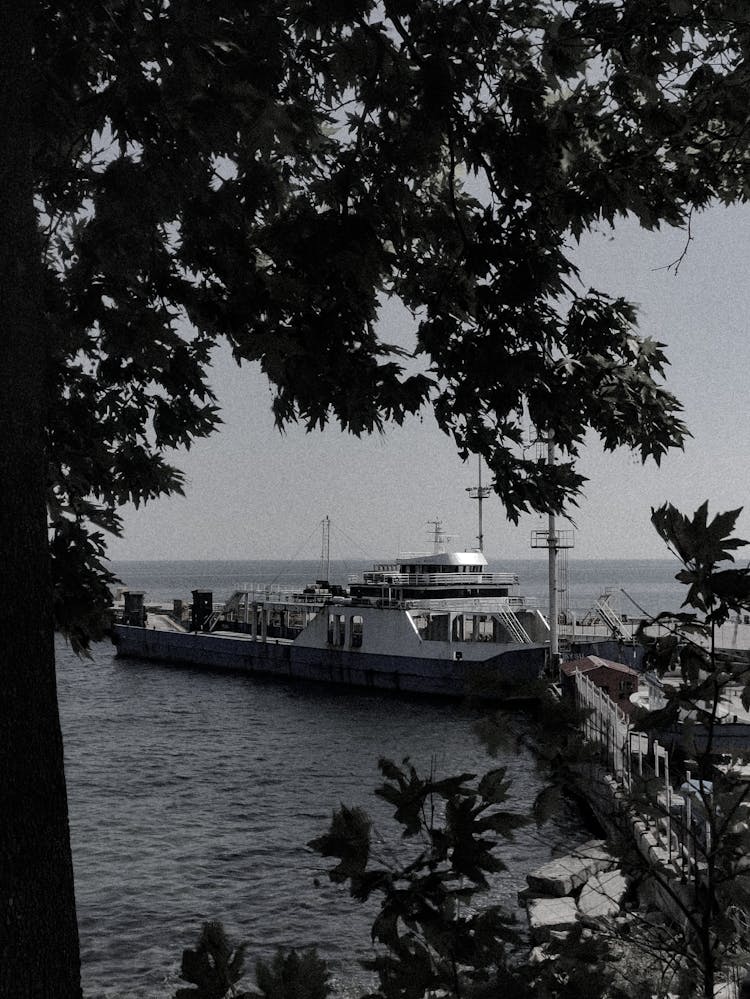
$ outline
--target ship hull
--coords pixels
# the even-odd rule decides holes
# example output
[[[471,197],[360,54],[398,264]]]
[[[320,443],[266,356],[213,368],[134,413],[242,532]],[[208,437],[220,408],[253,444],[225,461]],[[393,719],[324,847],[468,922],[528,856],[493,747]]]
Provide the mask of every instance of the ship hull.
[[[261,641],[242,635],[229,633],[175,632],[115,624],[113,638],[119,656],[175,665],[185,665],[206,669],[293,678],[351,687],[455,698],[474,696],[483,699],[495,699],[536,693],[538,682],[544,667],[546,649],[544,645],[508,646],[478,660],[450,657],[367,652],[363,650],[316,648],[281,639]]]

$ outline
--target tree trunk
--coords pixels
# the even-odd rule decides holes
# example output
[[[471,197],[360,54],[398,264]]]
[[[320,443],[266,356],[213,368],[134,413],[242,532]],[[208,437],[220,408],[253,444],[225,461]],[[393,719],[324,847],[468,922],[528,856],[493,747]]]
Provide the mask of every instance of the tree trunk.
[[[51,586],[47,548],[44,434],[44,331],[39,303],[39,260],[31,168],[30,71],[34,4],[25,0],[0,0],[0,552],[0,932],[0,996],[27,999],[81,999],[80,964],[68,823],[62,743],[57,704]]]

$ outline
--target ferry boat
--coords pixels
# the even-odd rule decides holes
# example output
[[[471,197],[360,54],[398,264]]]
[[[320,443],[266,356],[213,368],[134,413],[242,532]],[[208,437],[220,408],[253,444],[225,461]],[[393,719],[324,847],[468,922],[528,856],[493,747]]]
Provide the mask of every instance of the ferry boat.
[[[347,587],[331,586],[324,580],[297,592],[238,590],[216,611],[209,591],[194,591],[189,630],[167,615],[145,614],[141,594],[127,594],[125,615],[112,631],[118,655],[168,663],[298,678],[356,687],[452,697],[474,696],[487,700],[536,693],[549,649],[549,628],[546,619],[519,594],[516,574],[490,571],[482,550],[448,551],[436,521],[435,550],[428,554],[404,554],[350,580]]]

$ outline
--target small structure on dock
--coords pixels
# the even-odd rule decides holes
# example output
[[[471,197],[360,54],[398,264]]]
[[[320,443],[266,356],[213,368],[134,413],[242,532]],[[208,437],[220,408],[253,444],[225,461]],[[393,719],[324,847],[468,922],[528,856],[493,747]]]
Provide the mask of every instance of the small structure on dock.
[[[576,688],[574,676],[576,672],[586,674],[593,684],[602,689],[610,699],[615,704],[627,715],[631,713],[633,706],[630,699],[632,694],[637,692],[640,674],[634,668],[594,655],[565,662],[561,665],[561,683],[563,695],[574,700]]]
[[[146,612],[144,603],[145,591],[131,591],[127,590],[122,593],[123,599],[122,623],[128,625],[140,627],[144,627],[146,618]]]
[[[213,593],[209,590],[199,590],[197,589],[192,591],[191,625],[191,631],[195,632],[206,630],[209,620],[213,613]]]

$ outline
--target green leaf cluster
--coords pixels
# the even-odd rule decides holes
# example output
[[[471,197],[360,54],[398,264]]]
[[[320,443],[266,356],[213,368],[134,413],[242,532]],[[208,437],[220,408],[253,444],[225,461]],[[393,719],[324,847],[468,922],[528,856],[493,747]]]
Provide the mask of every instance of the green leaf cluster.
[[[358,878],[363,875],[369,859],[371,824],[369,817],[359,808],[349,808],[343,805],[334,813],[328,833],[312,841],[308,845],[325,857],[335,857],[339,859],[339,864],[328,873],[333,882],[344,882],[351,878]]]
[[[741,690],[744,705],[750,705],[750,660],[741,653],[716,648],[716,628],[750,610],[750,569],[746,566],[723,567],[734,562],[734,552],[747,545],[746,541],[732,536],[741,509],[718,514],[710,520],[706,501],[689,517],[668,503],[652,512],[652,521],[658,533],[683,565],[675,578],[688,588],[682,606],[692,609],[680,612],[663,612],[641,626],[640,639],[646,650],[644,663],[659,674],[678,673],[682,679],[678,686],[664,686],[665,706],[641,718],[638,723],[645,728],[674,732],[680,727],[682,743],[690,753],[702,752],[711,755],[712,731],[718,722],[726,691]],[[659,630],[655,638],[650,632],[654,624]]]
[[[407,759],[400,765],[383,758],[378,764],[385,780],[374,793],[391,806],[403,840],[411,846],[408,850],[395,848],[388,859],[379,856],[381,842],[374,842],[371,824],[360,810],[343,808],[334,815],[330,832],[308,844],[321,855],[338,857],[340,863],[328,873],[334,882],[348,882],[351,895],[361,902],[377,896],[381,904],[372,928],[372,937],[377,946],[376,956],[365,965],[378,973],[380,997],[415,997],[440,989],[456,996],[466,990],[480,991],[506,974],[508,954],[520,939],[512,918],[501,906],[477,904],[492,875],[506,868],[494,851],[500,839],[512,840],[514,831],[529,820],[502,807],[508,801],[509,785],[505,768],[495,768],[478,781],[468,772],[447,778],[422,777]]]
[[[315,948],[309,948],[299,953],[293,949],[287,952],[280,948],[270,962],[259,960],[256,964],[256,980],[259,991],[267,999],[326,999],[332,991],[329,981],[329,973],[326,963],[317,954]]]
[[[734,562],[732,552],[747,545],[746,541],[731,536],[741,509],[725,512],[708,521],[708,503],[704,502],[690,518],[668,504],[652,512],[652,521],[659,534],[685,566],[674,578],[689,587],[682,606],[690,605],[703,614],[707,623],[723,624],[732,611],[737,612],[750,605],[750,568],[717,569],[722,562]]]
[[[232,946],[221,923],[215,921],[204,923],[197,945],[194,949],[184,949],[181,966],[181,977],[196,986],[192,988],[179,988],[175,994],[175,999],[224,999],[229,996],[239,999],[248,999],[250,992],[237,992],[237,985],[243,973],[245,945]]]
[[[239,984],[244,972],[246,944],[235,946],[231,943],[221,921],[204,922],[196,947],[183,950],[180,976],[195,987],[177,989],[173,999],[258,999],[259,995],[267,999],[327,999],[331,992],[328,967],[313,947],[302,951],[278,949],[271,961],[257,960],[255,968],[257,991],[240,990]]]
[[[724,737],[737,729],[725,715],[739,712],[735,700],[740,695],[746,711],[750,703],[750,658],[743,652],[718,648],[717,628],[750,609],[750,569],[734,565],[734,553],[748,543],[733,535],[740,509],[710,516],[705,502],[690,516],[668,503],[651,513],[656,530],[683,566],[675,577],[688,589],[683,604],[689,610],[660,614],[642,629],[641,639],[646,647],[645,664],[662,676],[672,675],[663,687],[664,707],[638,715],[637,726],[657,736],[662,743],[672,748],[671,766],[673,779],[684,780],[687,771],[700,780],[691,804],[702,831],[691,843],[690,878],[694,886],[693,902],[687,904],[671,891],[684,913],[684,931],[673,935],[671,946],[680,954],[684,969],[698,981],[701,994],[711,996],[722,964],[742,964],[750,946],[746,915],[750,902],[747,855],[750,848],[750,788],[744,768],[748,751],[735,738],[728,744]],[[634,799],[638,809],[656,821],[663,821],[665,808],[657,796],[664,782],[644,782]],[[651,635],[653,625],[659,625],[658,636]],[[648,868],[649,877],[658,876],[652,866]]]

